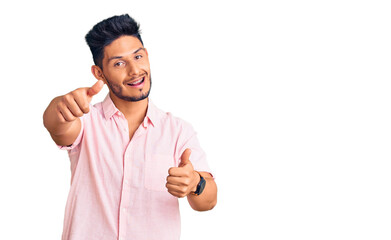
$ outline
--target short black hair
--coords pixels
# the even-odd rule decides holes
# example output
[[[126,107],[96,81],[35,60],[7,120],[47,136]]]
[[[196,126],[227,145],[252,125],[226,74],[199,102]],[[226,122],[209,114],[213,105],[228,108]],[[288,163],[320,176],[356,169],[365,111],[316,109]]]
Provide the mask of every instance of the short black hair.
[[[104,47],[108,45],[118,38],[122,36],[133,36],[138,38],[143,46],[143,42],[140,35],[140,25],[131,17],[127,14],[122,14],[124,15],[114,16],[106,19],[98,23],[89,31],[85,37],[85,39],[91,51],[95,65],[96,65],[102,68],[102,62],[104,55]]]

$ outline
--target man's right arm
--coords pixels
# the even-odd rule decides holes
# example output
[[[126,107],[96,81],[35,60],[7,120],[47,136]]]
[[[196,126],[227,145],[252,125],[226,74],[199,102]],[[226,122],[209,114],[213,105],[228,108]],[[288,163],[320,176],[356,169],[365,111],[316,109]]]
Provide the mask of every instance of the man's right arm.
[[[80,132],[81,126],[81,122],[80,117],[89,112],[89,105],[93,96],[97,94],[102,89],[104,84],[103,81],[97,81],[91,88],[80,88],[62,96],[57,97],[53,99],[45,111],[43,117],[44,125],[57,145],[66,146],[72,145]]]

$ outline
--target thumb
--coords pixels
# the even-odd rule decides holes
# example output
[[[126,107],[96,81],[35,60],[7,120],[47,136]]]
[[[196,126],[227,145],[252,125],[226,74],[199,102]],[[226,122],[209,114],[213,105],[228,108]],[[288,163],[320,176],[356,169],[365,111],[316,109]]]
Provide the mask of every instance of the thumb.
[[[181,157],[181,161],[179,165],[179,167],[182,167],[188,164],[189,162],[190,164],[190,160],[189,160],[191,152],[191,149],[187,148],[183,153]]]
[[[90,98],[91,97],[95,95],[100,92],[103,87],[104,83],[102,80],[98,80],[94,85],[87,90],[87,94]]]

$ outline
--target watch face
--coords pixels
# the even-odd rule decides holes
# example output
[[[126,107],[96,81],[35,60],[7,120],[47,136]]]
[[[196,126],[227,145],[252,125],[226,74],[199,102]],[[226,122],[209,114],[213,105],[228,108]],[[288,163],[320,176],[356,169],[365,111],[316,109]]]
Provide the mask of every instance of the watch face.
[[[202,193],[204,189],[206,184],[205,180],[201,182],[199,193],[200,195]]]
[[[202,176],[199,184],[199,187],[196,192],[199,196],[203,191],[205,187],[206,183],[205,179],[204,179]]]

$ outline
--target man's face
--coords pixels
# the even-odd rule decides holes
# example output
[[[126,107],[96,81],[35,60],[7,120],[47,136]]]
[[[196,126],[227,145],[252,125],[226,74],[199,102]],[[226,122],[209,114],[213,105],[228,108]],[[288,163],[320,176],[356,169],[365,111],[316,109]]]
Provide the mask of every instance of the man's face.
[[[103,74],[108,86],[113,94],[120,99],[127,101],[139,101],[148,97],[151,87],[150,65],[149,64],[148,53],[137,38],[132,36],[122,36],[114,41],[109,45],[104,48],[104,57],[102,61],[102,66]]]

